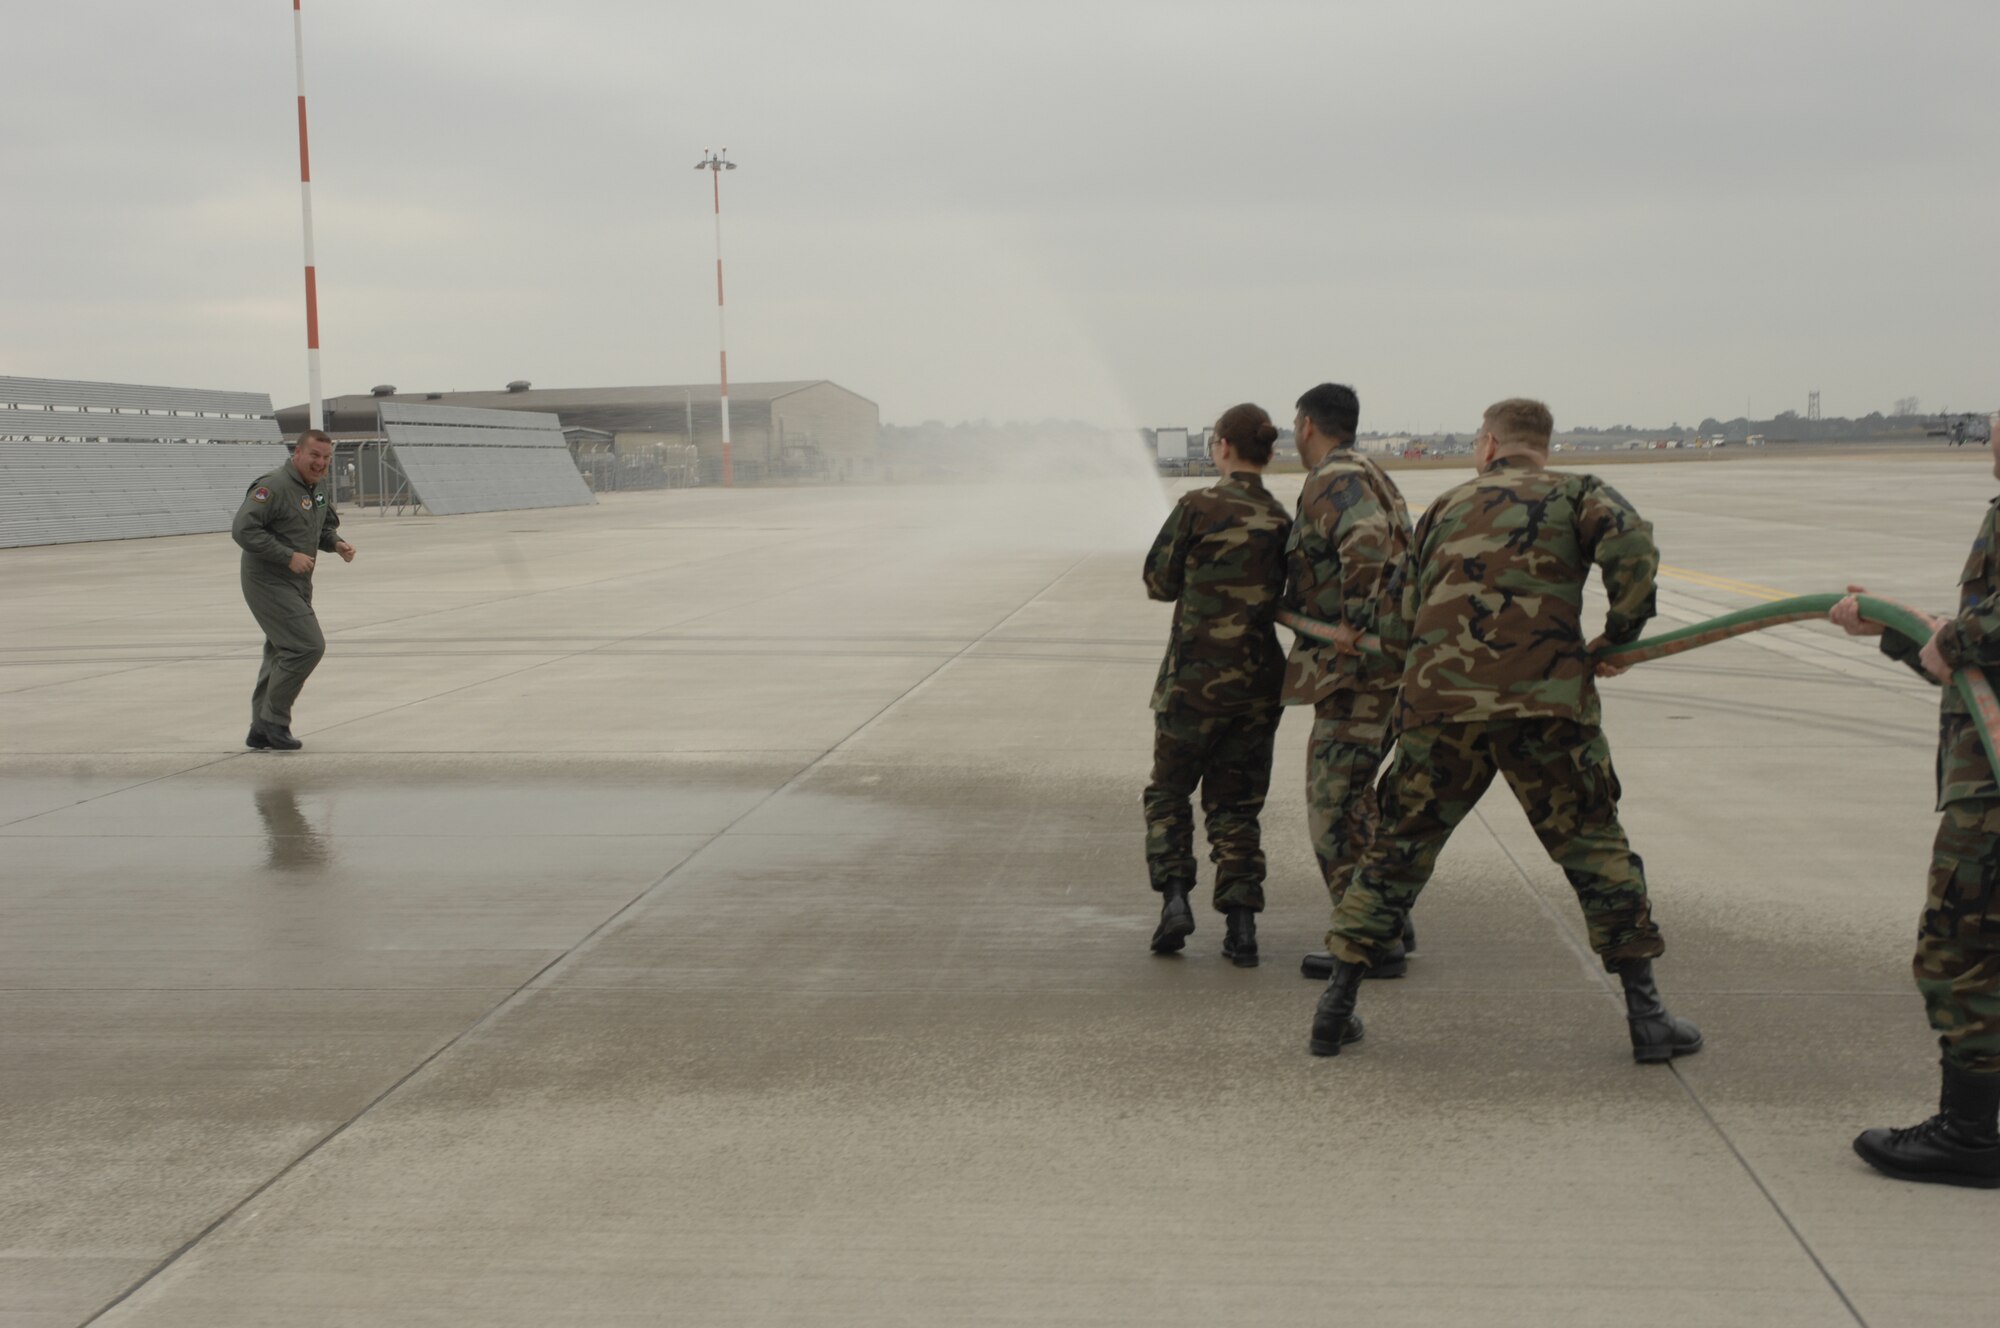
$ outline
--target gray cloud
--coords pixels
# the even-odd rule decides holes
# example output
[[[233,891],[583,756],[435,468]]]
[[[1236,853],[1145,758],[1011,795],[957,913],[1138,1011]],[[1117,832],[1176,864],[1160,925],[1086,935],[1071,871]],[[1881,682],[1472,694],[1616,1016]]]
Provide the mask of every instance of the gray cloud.
[[[1911,392],[1933,407],[1992,408],[2000,119],[1991,110],[2000,15],[1987,3],[1878,4],[1318,3],[732,4],[699,10],[606,0],[536,3],[306,3],[327,390],[493,386],[520,375],[546,385],[701,379],[714,373],[712,236],[706,180],[689,168],[705,147],[727,145],[744,166],[724,181],[733,373],[742,379],[830,376],[881,401],[887,419],[1084,416],[1110,422],[1196,422],[1245,397],[1279,409],[1311,381],[1350,379],[1379,427],[1461,425],[1496,395],[1538,391],[1570,422],[1651,421],[1797,407],[1818,387],[1830,412],[1864,413]],[[13,191],[0,220],[0,370],[256,388],[289,402],[304,396],[289,8],[187,0],[175,6],[41,7],[10,18],[10,43],[38,55],[14,70],[0,126]]]

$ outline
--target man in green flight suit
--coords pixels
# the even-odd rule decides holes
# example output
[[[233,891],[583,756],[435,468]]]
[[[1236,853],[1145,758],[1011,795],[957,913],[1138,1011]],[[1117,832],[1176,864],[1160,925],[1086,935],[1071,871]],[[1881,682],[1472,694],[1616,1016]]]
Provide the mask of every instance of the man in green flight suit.
[[[1360,403],[1354,390],[1344,384],[1322,383],[1299,397],[1294,429],[1300,458],[1308,469],[1287,547],[1286,608],[1336,626],[1342,639],[1328,644],[1297,634],[1288,655],[1282,702],[1313,707],[1314,720],[1307,755],[1306,787],[1309,830],[1331,904],[1337,907],[1379,819],[1373,783],[1387,750],[1402,661],[1359,652],[1355,643],[1378,630],[1378,617],[1396,612],[1388,587],[1397,584],[1410,546],[1410,518],[1398,487],[1374,461],[1354,450]],[[1367,974],[1381,979],[1403,974],[1415,936],[1406,919],[1403,935]],[[1313,951],[1300,964],[1303,976],[1323,981],[1332,974],[1332,954]]]
[[[296,750],[304,745],[290,732],[293,703],[325,652],[325,641],[312,607],[312,578],[318,552],[332,552],[351,563],[356,549],[336,534],[339,523],[325,480],[333,458],[333,442],[326,433],[311,429],[300,436],[289,462],[250,485],[232,525],[232,537],[242,550],[240,578],[245,601],[266,637],[260,670],[251,696],[252,718],[245,746],[255,749]]]
[[[1969,707],[1949,680],[1959,667],[1975,666],[2000,676],[2000,498],[1987,511],[1960,577],[1959,612],[1950,618],[1933,618],[1930,641],[1921,643],[1863,620],[1852,594],[1833,609],[1830,618],[1853,635],[1882,635],[1881,652],[1912,667],[1929,681],[1944,683],[1937,764],[1937,810],[1943,814],[1933,847],[1926,904],[1920,922],[1912,971],[1940,1046],[1942,1084],[1939,1113],[1912,1127],[1868,1129],[1853,1141],[1856,1152],[1879,1171],[1899,1179],[1980,1188],[2000,1188],[2000,782],[1983,748]],[[2000,427],[1991,440],[1996,478],[2000,478]]]
[[[1550,857],[1562,867],[1583,909],[1592,948],[1623,984],[1634,1058],[1659,1063],[1702,1047],[1699,1030],[1665,1010],[1650,965],[1665,948],[1652,914],[1641,859],[1631,850],[1616,814],[1619,792],[1593,679],[1624,670],[1592,659],[1601,648],[1633,641],[1653,614],[1658,557],[1650,525],[1613,489],[1593,476],[1547,470],[1554,420],[1545,404],[1517,397],[1488,407],[1473,446],[1478,478],[1444,492],[1416,526],[1398,613],[1382,629],[1406,646],[1394,761],[1380,788],[1381,828],[1334,914],[1330,945],[1336,962],[1313,1021],[1310,1050],[1335,1056],[1349,1039],[1360,981],[1369,966],[1388,956],[1447,839],[1499,774],[1504,776]],[[1591,567],[1599,567],[1610,604],[1603,636],[1586,645],[1580,610]]]

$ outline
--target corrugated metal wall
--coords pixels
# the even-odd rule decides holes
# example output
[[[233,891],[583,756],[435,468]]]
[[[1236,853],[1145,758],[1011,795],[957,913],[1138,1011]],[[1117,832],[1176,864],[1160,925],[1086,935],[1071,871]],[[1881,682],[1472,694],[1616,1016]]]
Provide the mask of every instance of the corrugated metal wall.
[[[282,465],[288,456],[267,395],[96,382],[0,377],[0,547],[200,533],[227,529],[247,487],[261,475]]]
[[[594,504],[597,500],[575,465],[555,414],[383,402],[379,410],[383,430],[424,508],[436,515]]]

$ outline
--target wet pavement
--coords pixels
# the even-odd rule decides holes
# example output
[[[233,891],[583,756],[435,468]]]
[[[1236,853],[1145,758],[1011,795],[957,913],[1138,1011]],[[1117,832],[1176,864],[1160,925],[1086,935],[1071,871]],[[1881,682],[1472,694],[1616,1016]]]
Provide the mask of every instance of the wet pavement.
[[[1305,721],[1286,718],[1265,834],[1273,872],[1259,970],[1220,960],[1220,919],[1205,911],[1185,958],[1154,959],[1138,812],[1165,609],[1141,595],[1137,562],[1164,504],[1144,481],[1025,488],[909,487],[613,495],[599,508],[441,519],[350,517],[360,559],[317,577],[330,653],[299,704],[297,755],[242,750],[257,643],[222,535],[0,552],[0,1328],[65,1325],[1311,1323],[1983,1325],[2000,1301],[1994,1196],[1885,1181],[1848,1151],[1861,1127],[1912,1123],[1934,1108],[1935,1054],[1907,968],[1928,854],[1935,691],[1824,626],[1790,627],[1643,667],[1605,687],[1607,724],[1669,946],[1660,981],[1709,1046],[1668,1069],[1630,1063],[1617,993],[1585,951],[1573,898],[1504,791],[1490,795],[1453,841],[1417,911],[1423,946],[1408,979],[1363,991],[1368,1040],[1334,1061],[1304,1051],[1316,990],[1294,967],[1325,926],[1301,808]],[[1993,483],[1982,455],[1919,463],[1767,461],[1606,471],[1659,527],[1667,624],[1859,580],[1888,595],[1943,608]],[[1455,477],[1408,472],[1419,505]]]

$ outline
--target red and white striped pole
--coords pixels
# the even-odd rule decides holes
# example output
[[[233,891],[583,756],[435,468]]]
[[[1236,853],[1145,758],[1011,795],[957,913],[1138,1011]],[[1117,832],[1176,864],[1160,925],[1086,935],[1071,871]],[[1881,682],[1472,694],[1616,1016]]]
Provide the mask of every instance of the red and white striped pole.
[[[720,410],[722,441],[721,464],[722,482],[725,487],[733,486],[733,470],[728,389],[725,310],[721,240],[719,179],[722,171],[736,169],[736,165],[726,159],[726,148],[719,153],[711,151],[695,168],[711,170],[714,193],[720,374]]]
[[[309,159],[301,0],[293,0],[298,95],[297,100],[304,254],[306,332],[309,387],[308,404],[310,429],[323,429],[323,413],[312,210]]]

